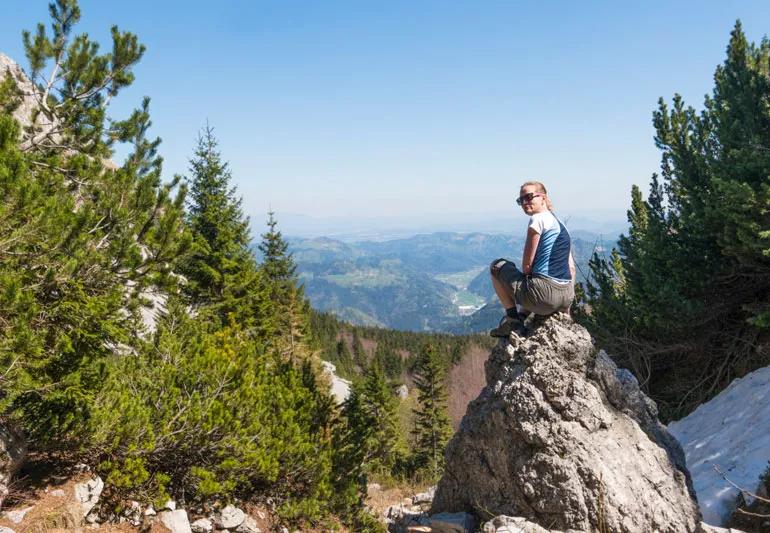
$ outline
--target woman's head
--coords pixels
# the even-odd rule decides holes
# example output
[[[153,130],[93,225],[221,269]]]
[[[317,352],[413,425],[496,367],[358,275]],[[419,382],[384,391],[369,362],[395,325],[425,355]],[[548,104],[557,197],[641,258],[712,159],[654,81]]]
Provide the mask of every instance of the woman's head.
[[[527,181],[521,185],[519,196],[517,203],[521,205],[526,214],[530,215],[548,210],[552,211],[553,207],[547,195],[547,191],[544,185],[538,181]]]

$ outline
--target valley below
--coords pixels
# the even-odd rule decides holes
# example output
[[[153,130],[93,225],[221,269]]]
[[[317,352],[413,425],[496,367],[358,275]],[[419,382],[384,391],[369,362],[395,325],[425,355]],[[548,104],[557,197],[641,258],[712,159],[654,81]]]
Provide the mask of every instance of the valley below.
[[[488,274],[488,264],[496,258],[505,257],[519,263],[523,250],[524,238],[501,234],[440,232],[384,241],[345,242],[325,237],[307,239],[289,238],[290,249],[297,264],[299,278],[314,309],[330,312],[353,324],[413,331],[435,331],[461,334],[479,332],[494,326],[502,310],[495,296]],[[605,256],[607,252],[601,235],[577,230],[573,236],[573,251],[578,269],[578,281],[583,281],[588,271],[587,263],[594,252]]]

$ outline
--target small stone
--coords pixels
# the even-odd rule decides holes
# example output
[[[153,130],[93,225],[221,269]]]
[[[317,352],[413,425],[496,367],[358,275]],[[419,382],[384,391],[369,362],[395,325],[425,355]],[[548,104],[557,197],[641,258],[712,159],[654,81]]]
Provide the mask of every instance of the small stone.
[[[50,495],[56,497],[65,497],[66,495],[65,491],[61,489],[55,489],[50,492]]]
[[[191,529],[193,533],[211,533],[214,528],[212,523],[209,519],[205,518],[201,518],[196,520],[190,524]]]
[[[428,488],[425,492],[419,493],[412,497],[412,502],[415,504],[429,503],[433,500],[435,493],[436,488],[434,486]]]
[[[397,388],[396,395],[402,400],[407,398],[409,394],[409,390],[407,386],[403,384]]]
[[[252,516],[246,515],[243,521],[235,530],[239,533],[261,533],[261,531],[257,524],[256,520]]]
[[[151,517],[156,516],[157,512],[155,510],[152,505],[149,505],[144,512],[144,516],[149,517]]]
[[[222,509],[217,521],[217,526],[226,529],[232,529],[237,527],[243,523],[246,515],[242,510],[232,505],[228,505]]]
[[[76,484],[74,488],[75,498],[76,502],[80,503],[83,517],[87,516],[97,503],[105,484],[99,476],[95,476],[95,477],[86,482]]]
[[[185,510],[179,509],[181,510],[162,511],[158,516],[164,526],[168,528],[173,533],[192,533],[191,527]]]
[[[163,506],[160,510],[169,510],[173,511],[176,510],[176,502],[173,500],[168,500]]]
[[[257,510],[257,516],[260,520],[264,520],[266,518],[266,514],[262,511],[261,510]]]
[[[93,513],[89,513],[85,518],[85,521],[89,524],[96,524],[99,522],[99,518],[98,513],[92,512]]]
[[[33,507],[28,507],[20,510],[8,511],[6,515],[9,520],[15,524],[18,524],[22,522],[25,516],[29,511],[33,509]]]
[[[7,527],[0,526],[0,533],[14,533],[16,532],[12,529]]]

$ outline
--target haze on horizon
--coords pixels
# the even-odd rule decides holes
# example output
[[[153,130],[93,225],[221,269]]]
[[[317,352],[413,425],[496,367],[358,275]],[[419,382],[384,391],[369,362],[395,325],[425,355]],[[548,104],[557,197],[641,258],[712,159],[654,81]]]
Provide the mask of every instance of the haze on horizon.
[[[740,19],[750,40],[759,41],[770,27],[770,13],[765,2],[650,2],[635,6],[611,2],[563,3],[525,6],[507,2],[390,2],[381,4],[349,2],[244,2],[163,1],[102,2],[81,0],[83,18],[79,27],[106,44],[109,24],[136,33],[148,49],[136,72],[136,83],[116,100],[114,113],[121,119],[148,94],[152,99],[153,134],[163,138],[164,175],[185,174],[199,129],[210,121],[257,232],[269,208],[291,220],[307,220],[307,230],[317,229],[319,220],[349,220],[361,229],[373,220],[440,226],[455,219],[469,226],[486,215],[489,225],[509,212],[512,222],[518,214],[513,204],[518,185],[527,178],[544,180],[558,210],[589,218],[623,220],[633,182],[646,189],[650,175],[660,167],[650,118],[659,98],[681,93],[688,104],[700,109],[736,19]],[[48,19],[46,1],[5,0],[0,26],[0,50],[26,66],[20,32]]]

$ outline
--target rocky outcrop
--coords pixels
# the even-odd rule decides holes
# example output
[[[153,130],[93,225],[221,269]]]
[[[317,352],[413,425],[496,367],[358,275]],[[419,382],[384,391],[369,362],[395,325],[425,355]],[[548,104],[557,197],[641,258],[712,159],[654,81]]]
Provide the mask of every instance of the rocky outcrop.
[[[700,513],[690,493],[681,448],[657,420],[655,404],[643,395],[631,373],[618,369],[604,352],[597,352],[587,331],[561,314],[540,322],[526,339],[502,340],[491,354],[485,366],[487,386],[469,406],[459,430],[446,447],[446,471],[437,488],[431,513],[469,511],[485,516],[505,515],[522,517],[547,529],[604,530],[616,532],[659,531],[678,532],[697,531]]]
[[[30,131],[24,133],[21,145],[21,149],[27,149],[49,135],[56,141],[60,140],[60,136],[56,133],[59,127],[59,121],[52,117],[47,117],[43,112],[38,112],[42,95],[35,87],[21,68],[13,59],[0,52],[0,83],[8,76],[13,79],[18,89],[19,103],[18,107],[13,111],[12,115],[26,131],[34,123],[34,132]]]

